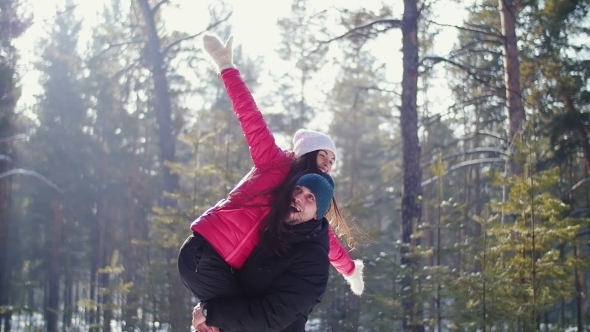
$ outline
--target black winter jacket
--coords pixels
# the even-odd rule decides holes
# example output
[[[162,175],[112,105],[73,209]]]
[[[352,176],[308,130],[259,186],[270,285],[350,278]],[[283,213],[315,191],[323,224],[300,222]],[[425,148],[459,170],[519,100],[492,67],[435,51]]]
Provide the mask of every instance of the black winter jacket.
[[[308,315],[313,307],[320,302],[327,285],[329,274],[329,261],[328,256],[329,248],[328,223],[325,219],[321,221],[314,220],[293,226],[286,238],[289,245],[288,249],[279,256],[270,254],[259,245],[248,259],[238,273],[238,279],[245,297],[236,298],[216,299],[207,302],[207,325],[217,327],[225,331],[276,331],[303,332]]]

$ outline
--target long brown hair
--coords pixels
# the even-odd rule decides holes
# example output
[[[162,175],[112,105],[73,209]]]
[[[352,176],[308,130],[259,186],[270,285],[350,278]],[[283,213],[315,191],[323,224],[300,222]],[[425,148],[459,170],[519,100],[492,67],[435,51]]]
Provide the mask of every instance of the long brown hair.
[[[288,247],[284,237],[286,230],[286,220],[289,216],[292,197],[292,192],[298,179],[302,176],[309,173],[320,173],[317,163],[317,156],[320,150],[315,150],[299,157],[292,162],[291,168],[284,181],[271,192],[273,198],[270,212],[263,222],[263,226],[261,230],[261,242],[264,248],[273,253],[279,254]],[[334,197],[326,216],[336,235],[345,239],[349,247],[353,246],[354,242],[351,229],[346,220],[342,215],[336,203]]]
[[[353,218],[349,216],[348,212],[346,217],[341,211],[338,206],[335,198],[333,198],[329,209],[326,215],[326,218],[337,236],[344,241],[350,249],[354,249],[357,243],[351,227],[351,225],[353,222]]]

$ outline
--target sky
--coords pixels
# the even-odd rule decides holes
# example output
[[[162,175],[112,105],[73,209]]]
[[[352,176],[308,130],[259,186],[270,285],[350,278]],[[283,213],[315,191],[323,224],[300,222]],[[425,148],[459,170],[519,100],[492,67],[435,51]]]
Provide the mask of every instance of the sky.
[[[245,54],[252,57],[263,56],[265,69],[276,74],[289,69],[279,59],[276,51],[280,38],[276,23],[278,19],[289,15],[291,0],[228,0],[233,7],[233,14],[230,20],[235,41],[234,46],[241,45]],[[53,18],[56,14],[56,6],[63,7],[65,0],[28,0],[30,5],[29,10],[34,16],[33,26],[16,42],[22,56],[23,96],[19,102],[19,109],[29,109],[34,103],[34,95],[40,93],[37,74],[33,69],[31,63],[37,58],[36,40],[47,35]],[[170,5],[165,5],[164,17],[168,29],[196,33],[204,30],[209,21],[206,9],[208,1],[182,0],[170,0]],[[401,32],[393,31],[379,37],[376,41],[368,45],[372,54],[386,62],[387,81],[401,83]],[[76,14],[83,17],[85,28],[82,35],[91,38],[93,32],[89,29],[99,16],[99,11],[108,0],[73,0],[77,4]],[[434,12],[438,15],[435,21],[446,24],[458,24],[464,14],[459,5],[452,1],[444,0],[435,2]],[[443,77],[431,82],[434,89],[429,91],[430,105],[438,106],[442,113],[452,102]],[[361,6],[371,9],[377,9],[382,5],[380,0],[323,0],[318,2],[312,1],[320,9],[326,9],[336,5],[353,9]],[[456,31],[450,28],[443,30],[436,40],[435,51],[438,55],[446,55],[455,41]],[[394,18],[401,19],[403,9],[401,1],[393,1]],[[262,95],[272,84],[269,77],[262,77]],[[321,100],[324,96],[316,95],[316,100]],[[313,102],[314,96],[306,97]],[[324,85],[325,81],[317,84]],[[325,79],[331,79],[330,75]]]

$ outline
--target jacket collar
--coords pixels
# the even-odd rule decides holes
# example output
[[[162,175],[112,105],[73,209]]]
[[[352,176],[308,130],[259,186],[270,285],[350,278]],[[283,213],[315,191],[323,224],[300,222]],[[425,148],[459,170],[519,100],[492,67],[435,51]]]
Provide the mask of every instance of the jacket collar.
[[[324,218],[321,220],[312,220],[292,226],[287,226],[287,233],[285,237],[288,243],[292,243],[301,242],[310,239],[316,238],[328,232],[328,221]]]

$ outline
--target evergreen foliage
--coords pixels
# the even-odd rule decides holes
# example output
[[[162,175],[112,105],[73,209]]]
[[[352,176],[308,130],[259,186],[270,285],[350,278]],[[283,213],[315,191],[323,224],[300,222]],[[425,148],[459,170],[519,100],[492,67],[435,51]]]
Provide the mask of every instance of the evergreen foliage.
[[[499,0],[479,0],[456,4],[467,12],[464,21],[438,23],[440,2],[419,3],[417,68],[416,102],[407,103],[408,84],[401,73],[401,40],[408,27],[402,16],[403,4],[355,6],[345,3],[332,6],[293,0],[290,14],[276,21],[281,43],[276,46],[281,70],[236,48],[234,61],[245,78],[280,145],[287,148],[293,132],[302,127],[328,132],[338,145],[339,159],[333,171],[339,204],[359,231],[352,257],[364,259],[366,289],[362,297],[353,296],[343,278],[332,270],[326,295],[309,317],[309,331],[562,331],[589,328],[588,250],[590,206],[589,76],[587,0],[516,2],[516,22],[521,98],[527,119],[514,140],[506,98],[512,92],[505,81],[505,48]],[[36,58],[25,63],[14,43],[33,22],[23,8],[24,1],[0,0],[0,175],[0,197],[0,329],[18,331],[188,331],[191,310],[197,300],[179,282],[175,255],[190,232],[189,223],[227,194],[252,167],[247,146],[220,79],[204,59],[198,37],[202,30],[171,31],[168,12],[183,1],[107,0],[96,25],[89,26],[72,0],[65,0],[45,25],[47,33],[36,42]],[[405,179],[403,121],[409,112],[417,117],[419,143],[412,149],[421,191],[412,197],[417,217],[404,224],[402,216]],[[209,22],[194,23],[227,38],[234,28],[226,22],[232,11],[224,1],[209,6]],[[40,91],[31,102],[18,99],[31,88],[19,81],[30,63],[40,76]],[[154,27],[162,53],[154,53],[142,10],[146,4],[152,9]],[[446,29],[458,32],[456,42],[448,54],[436,54],[436,46]],[[161,131],[161,96],[169,101],[170,132]],[[450,107],[441,105],[445,96],[436,83],[442,81],[450,92]],[[154,80],[156,72],[169,83],[164,94]],[[173,149],[162,152],[161,138],[172,140]],[[154,55],[161,55],[162,67],[153,67]],[[30,139],[14,141],[17,134],[25,134]],[[34,105],[29,110],[19,106],[21,102]],[[170,179],[178,179],[178,186],[170,188]],[[92,39],[81,39],[90,30]],[[386,48],[388,59],[379,57]]]

